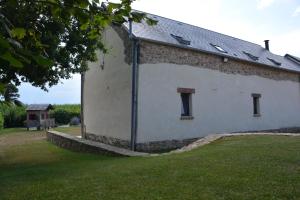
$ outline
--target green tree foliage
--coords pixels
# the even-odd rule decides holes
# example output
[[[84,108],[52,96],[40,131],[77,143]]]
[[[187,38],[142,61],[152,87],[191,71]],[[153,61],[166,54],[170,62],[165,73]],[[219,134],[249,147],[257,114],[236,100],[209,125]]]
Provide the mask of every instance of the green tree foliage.
[[[58,124],[64,125],[65,124],[69,124],[71,119],[74,117],[79,117],[80,119],[80,105],[78,104],[66,104],[64,105],[54,105],[54,110],[52,110],[50,111],[50,115],[53,119],[54,117],[56,122]]]
[[[2,114],[4,122],[3,121],[4,128],[21,127],[23,127],[26,119],[26,107],[24,106],[16,106],[12,104],[9,104],[3,103],[1,104],[0,105],[0,115]],[[50,110],[50,116],[51,118],[55,118],[56,123],[60,125],[69,124],[71,119],[74,117],[79,117],[80,119],[80,104],[65,104],[63,105],[54,105],[54,110]],[[0,118],[0,128],[1,126],[1,116]]]
[[[10,104],[9,104],[4,103],[0,104],[0,114],[1,112],[4,119],[4,128],[21,127],[23,127],[26,119],[26,108],[23,106],[17,106]]]
[[[120,3],[113,3],[107,2],[106,6],[101,6],[99,0],[0,0],[0,91],[4,91],[5,84],[12,83],[17,86],[22,82],[29,82],[34,86],[39,87],[45,90],[49,87],[58,83],[60,79],[69,79],[72,73],[81,73],[87,69],[87,62],[96,60],[95,50],[99,49],[106,53],[105,45],[102,42],[102,33],[105,27],[112,23],[117,24],[121,24],[125,22],[129,19],[138,22],[144,19],[150,24],[155,24],[155,21],[146,17],[143,13],[132,12],[131,7],[131,3],[135,0],[121,0]]]
[[[18,88],[14,85],[10,83],[6,85],[3,95],[2,100],[3,101],[6,103],[18,106],[22,106],[23,104],[22,102],[18,100],[18,99],[20,95],[18,93]],[[1,93],[0,96],[2,96]]]

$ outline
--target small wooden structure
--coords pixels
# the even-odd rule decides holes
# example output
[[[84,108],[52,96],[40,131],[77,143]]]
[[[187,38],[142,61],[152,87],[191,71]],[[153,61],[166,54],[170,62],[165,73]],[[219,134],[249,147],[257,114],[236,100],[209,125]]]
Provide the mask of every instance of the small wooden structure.
[[[28,106],[26,110],[27,114],[27,118],[26,122],[27,130],[30,128],[36,127],[39,131],[42,127],[42,129],[48,129],[55,126],[55,119],[53,119],[49,118],[49,110],[53,109],[53,106],[50,104],[32,104]]]

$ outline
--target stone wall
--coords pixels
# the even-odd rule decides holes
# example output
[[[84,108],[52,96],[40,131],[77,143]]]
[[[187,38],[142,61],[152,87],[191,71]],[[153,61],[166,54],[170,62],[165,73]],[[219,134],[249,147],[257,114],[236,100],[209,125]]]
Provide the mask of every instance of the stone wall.
[[[154,43],[145,41],[141,41],[140,46],[140,64],[148,64],[169,63],[183,65],[188,65],[201,68],[205,68],[219,71],[224,73],[231,74],[239,74],[248,76],[251,75],[255,75],[266,78],[277,80],[289,80],[299,82],[300,78],[299,74],[278,69],[273,69],[270,67],[259,64],[253,64],[249,62],[244,61],[234,60],[229,58],[228,62],[223,62],[223,58],[220,56],[214,55],[193,50],[185,49],[172,46]]]
[[[47,138],[47,142],[48,141],[62,148],[77,152],[91,153],[98,154],[117,155],[117,154],[108,151],[102,148],[97,147],[92,145],[89,145],[85,143],[83,143],[78,139],[69,135],[65,134],[48,131],[46,134]]]
[[[143,156],[148,155],[147,153],[135,152],[130,150],[109,145],[101,143],[78,138],[74,136],[62,133],[55,131],[48,131],[46,136],[48,141],[62,148],[77,152],[91,153],[104,155],[121,156]]]

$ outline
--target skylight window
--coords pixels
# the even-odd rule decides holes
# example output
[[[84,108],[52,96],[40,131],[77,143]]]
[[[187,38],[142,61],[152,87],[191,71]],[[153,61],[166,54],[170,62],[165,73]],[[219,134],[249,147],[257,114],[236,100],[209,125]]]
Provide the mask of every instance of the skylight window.
[[[253,55],[247,52],[243,51],[244,54],[246,55],[251,59],[255,61],[256,61],[260,58],[258,57]]]
[[[274,60],[275,59],[268,58],[266,58],[274,64],[278,66],[282,65],[281,64],[281,63]]]
[[[185,45],[190,45],[191,43],[192,42],[183,38],[183,37],[172,34],[171,35],[172,37],[178,41],[176,42],[180,42],[178,43]]]
[[[223,48],[217,45],[210,43],[210,45],[217,49],[219,51],[223,53],[229,53],[223,49]]]
[[[295,63],[300,65],[300,59],[296,57],[289,54],[286,54],[285,57],[290,60],[294,62],[295,62]]]

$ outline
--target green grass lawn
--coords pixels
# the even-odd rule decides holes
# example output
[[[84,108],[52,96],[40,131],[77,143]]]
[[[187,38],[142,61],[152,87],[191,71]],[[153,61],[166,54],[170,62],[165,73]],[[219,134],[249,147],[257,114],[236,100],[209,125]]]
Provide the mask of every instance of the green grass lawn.
[[[168,199],[172,200],[211,199],[300,199],[300,137],[272,136],[246,136],[232,137],[219,140],[198,149],[180,154],[155,157],[136,158],[114,157],[75,153],[54,146],[43,139],[11,145],[1,146],[1,142],[4,137],[13,137],[22,133],[14,132],[7,134],[0,135],[0,200],[13,199],[31,200],[38,199],[46,200],[73,199],[92,200],[99,199],[104,200],[108,199],[149,200]]]

